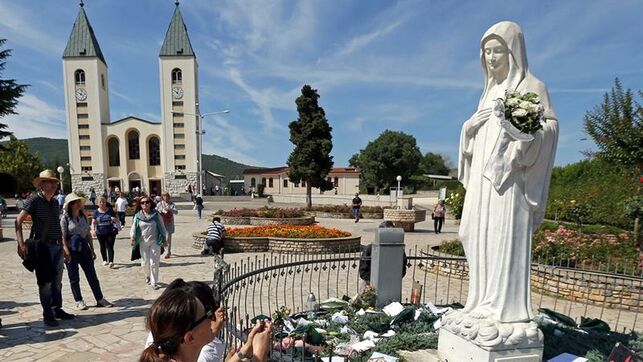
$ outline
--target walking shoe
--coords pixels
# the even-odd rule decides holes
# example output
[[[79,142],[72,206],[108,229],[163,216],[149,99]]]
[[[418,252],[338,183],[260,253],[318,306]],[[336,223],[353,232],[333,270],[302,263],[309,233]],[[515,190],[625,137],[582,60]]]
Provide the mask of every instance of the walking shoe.
[[[161,287],[157,284],[155,284],[151,287],[155,290],[157,290]]]
[[[210,255],[210,250],[206,250],[208,249],[204,250],[201,252],[201,256],[206,256]]]
[[[103,261],[103,265],[106,266],[108,265],[108,262],[107,261]]]
[[[114,306],[111,302],[107,301],[104,297],[103,299],[98,300],[96,306],[99,307],[110,308]]]
[[[71,314],[68,313],[61,309],[55,311],[55,318],[65,320],[71,320],[75,318],[75,315]]]
[[[147,277],[144,279],[146,280],[146,284],[150,284],[150,279],[151,278]]]
[[[77,310],[87,310],[88,308],[84,301],[83,300],[76,302],[76,306]]]
[[[114,268],[114,263],[112,262],[109,263],[109,268],[112,269]]]
[[[355,223],[358,223],[359,221],[359,219],[355,219]]]
[[[164,258],[167,259],[169,259],[171,256],[172,255],[168,252],[165,256]]]
[[[49,327],[55,327],[59,326],[59,322],[53,317],[44,317],[43,320],[44,324]]]

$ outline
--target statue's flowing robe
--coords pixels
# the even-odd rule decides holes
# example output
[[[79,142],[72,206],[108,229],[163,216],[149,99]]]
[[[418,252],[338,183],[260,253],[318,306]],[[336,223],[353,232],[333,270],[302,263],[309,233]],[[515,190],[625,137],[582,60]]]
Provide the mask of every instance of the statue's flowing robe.
[[[558,135],[558,122],[551,106],[545,85],[528,72],[522,33],[499,22],[499,27],[490,29],[483,38],[481,49],[489,35],[502,38],[510,49],[511,72],[503,83],[497,84],[487,81],[478,109],[492,108],[495,100],[505,96],[505,91],[533,92],[538,94],[545,108],[543,129],[536,132],[532,141],[519,141],[514,139],[501,127],[498,115],[494,114],[475,132],[469,132],[475,116],[464,124],[461,134],[459,150],[459,178],[466,189],[466,194],[459,235],[463,243],[469,266],[469,290],[464,312],[478,312],[490,319],[502,322],[525,322],[533,317],[530,298],[530,287],[531,243],[533,231],[543,220]],[[480,54],[485,71],[484,56]]]

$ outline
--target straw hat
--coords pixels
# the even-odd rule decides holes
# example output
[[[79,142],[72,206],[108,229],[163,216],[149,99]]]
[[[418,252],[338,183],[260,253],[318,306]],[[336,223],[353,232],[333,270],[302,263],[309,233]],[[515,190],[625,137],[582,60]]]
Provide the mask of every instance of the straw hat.
[[[49,169],[45,169],[44,171],[40,172],[39,176],[35,178],[32,182],[33,186],[37,188],[39,187],[41,182],[44,181],[54,181],[59,182],[59,180],[56,176],[53,170]]]
[[[80,201],[84,204],[86,203],[86,199],[85,198],[80,196],[73,192],[72,192],[65,197],[65,201],[64,203],[63,210],[67,210],[67,208],[69,205],[71,203],[77,200],[82,200]]]

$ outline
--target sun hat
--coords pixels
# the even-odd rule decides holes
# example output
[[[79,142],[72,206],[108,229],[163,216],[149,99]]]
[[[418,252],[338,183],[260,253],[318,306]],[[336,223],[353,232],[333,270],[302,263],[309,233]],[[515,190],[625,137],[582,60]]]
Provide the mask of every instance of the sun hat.
[[[71,203],[77,200],[82,200],[80,201],[84,204],[86,203],[86,199],[85,198],[78,195],[74,192],[72,192],[65,197],[65,201],[64,203],[63,210],[67,210],[67,208],[69,205]]]
[[[40,172],[39,176],[35,178],[32,182],[33,186],[37,188],[39,187],[41,182],[44,181],[54,181],[59,182],[59,180],[56,176],[53,170],[49,169],[45,169],[44,171]]]

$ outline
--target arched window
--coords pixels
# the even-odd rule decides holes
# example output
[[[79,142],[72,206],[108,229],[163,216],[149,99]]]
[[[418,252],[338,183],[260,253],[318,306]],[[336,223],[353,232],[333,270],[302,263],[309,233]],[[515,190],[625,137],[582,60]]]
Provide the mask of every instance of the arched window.
[[[172,71],[171,75],[172,77],[172,84],[181,84],[182,82],[182,73],[181,69],[177,68],[174,68]]]
[[[85,72],[81,69],[79,69],[75,71],[75,84],[80,85],[85,84]]]
[[[119,140],[115,137],[113,137],[108,140],[108,150],[109,162],[109,166],[120,166],[120,159],[119,144]]]
[[[133,130],[128,133],[127,139],[128,137],[128,149],[129,159],[134,160],[140,159],[139,133],[137,131]]]
[[[160,165],[160,142],[159,138],[154,136],[155,137],[151,137],[148,141],[149,163],[150,166],[156,166]]]
[[[251,187],[256,187],[256,180],[255,178],[251,178]]]

